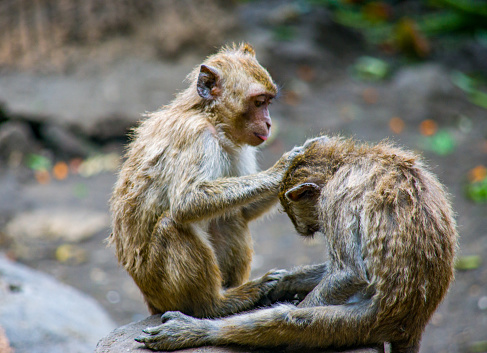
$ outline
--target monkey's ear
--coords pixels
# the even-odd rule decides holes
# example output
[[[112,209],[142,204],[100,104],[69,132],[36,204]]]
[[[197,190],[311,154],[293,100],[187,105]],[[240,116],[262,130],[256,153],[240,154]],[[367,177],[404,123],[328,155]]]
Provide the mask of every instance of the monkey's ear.
[[[221,89],[220,84],[221,80],[219,75],[218,70],[210,66],[205,65],[201,65],[200,72],[198,76],[197,85],[197,91],[200,97],[208,100],[212,100],[221,93]]]
[[[290,201],[295,202],[305,197],[307,197],[307,198],[316,196],[320,191],[320,187],[317,184],[313,183],[304,183],[299,185],[298,185],[289,190],[285,193],[285,197]]]

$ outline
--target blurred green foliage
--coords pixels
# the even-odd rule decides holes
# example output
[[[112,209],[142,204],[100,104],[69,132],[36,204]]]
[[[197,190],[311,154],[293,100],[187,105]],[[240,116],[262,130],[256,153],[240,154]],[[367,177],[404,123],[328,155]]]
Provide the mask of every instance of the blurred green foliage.
[[[470,255],[466,256],[458,257],[455,263],[455,268],[458,270],[466,271],[467,270],[472,270],[477,268],[481,265],[482,261],[481,257],[477,255]]]
[[[423,136],[420,144],[423,149],[431,151],[439,155],[447,155],[453,153],[456,147],[456,142],[454,138],[451,133],[447,130],[441,130],[431,136]]]
[[[466,194],[469,199],[477,203],[483,203],[487,202],[487,177],[486,177],[482,180],[469,182],[466,187]]]
[[[450,35],[456,36],[463,35],[474,37],[487,45],[487,1],[479,0],[308,0],[311,4],[329,7],[335,21],[345,26],[360,30],[364,35],[367,41],[384,49],[393,52],[398,52],[417,57],[426,57],[431,51],[430,39]]]
[[[390,68],[388,63],[380,59],[368,56],[362,56],[357,59],[352,68],[352,75],[356,78],[361,80],[372,81],[378,81],[384,79],[390,72]]]
[[[51,168],[52,167],[52,163],[50,159],[44,156],[37,154],[29,154],[27,157],[26,162],[27,166],[31,169],[35,171],[47,170]]]
[[[460,72],[453,72],[451,76],[453,83],[461,89],[466,92],[470,101],[475,104],[482,107],[487,109],[487,93],[480,90],[480,87],[487,85],[483,78],[478,78],[472,77]]]

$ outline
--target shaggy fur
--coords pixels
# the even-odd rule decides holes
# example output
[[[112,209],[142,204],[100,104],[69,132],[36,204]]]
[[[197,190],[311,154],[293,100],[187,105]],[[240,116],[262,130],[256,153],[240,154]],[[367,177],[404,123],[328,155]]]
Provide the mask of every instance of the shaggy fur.
[[[390,341],[392,352],[418,352],[423,329],[446,293],[454,275],[453,265],[457,242],[457,232],[449,198],[444,188],[417,155],[384,142],[373,146],[335,137],[313,142],[294,160],[281,185],[280,200],[299,233],[305,236],[313,236],[317,230],[325,236],[330,260],[324,264],[301,268],[285,276],[270,295],[280,298],[295,294],[307,296],[298,306],[281,305],[219,320],[199,320],[176,313],[167,313],[162,317],[165,324],[154,330],[147,330],[149,336],[139,339],[151,348],[172,349],[204,345],[240,344],[261,347],[337,347],[376,346]]]
[[[190,87],[179,94],[171,104],[147,115],[146,119],[136,128],[111,199],[111,208],[113,216],[113,232],[108,241],[115,246],[118,260],[133,278],[143,294],[151,313],[160,313],[170,310],[177,310],[199,317],[215,317],[253,308],[258,300],[270,290],[282,273],[271,273],[249,283],[250,264],[253,251],[248,222],[264,213],[277,202],[278,186],[294,153],[287,154],[271,169],[257,174],[256,151],[247,141],[257,144],[263,142],[254,135],[254,130],[268,132],[270,118],[260,119],[248,113],[257,110],[252,100],[255,95],[273,97],[276,93],[276,87],[266,70],[260,66],[251,47],[246,44],[224,48],[209,58],[189,75]],[[200,96],[199,89],[206,89],[207,97]],[[267,102],[264,107],[267,115]],[[209,77],[208,72],[216,76]]]

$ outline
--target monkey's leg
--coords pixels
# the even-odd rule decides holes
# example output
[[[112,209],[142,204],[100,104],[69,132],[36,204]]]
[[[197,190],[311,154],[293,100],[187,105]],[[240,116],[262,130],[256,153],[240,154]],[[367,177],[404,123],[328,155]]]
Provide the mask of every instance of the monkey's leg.
[[[232,316],[216,320],[202,320],[186,316],[178,312],[166,312],[162,317],[163,325],[143,331],[149,336],[142,336],[135,339],[152,349],[171,350],[208,345],[228,345],[232,344],[259,347],[281,347],[285,346],[298,348],[339,347],[373,345],[381,343],[366,339],[372,321],[372,317],[363,304],[341,305],[300,308],[289,305],[280,305],[267,309],[260,309],[249,313]]]
[[[152,313],[160,313],[171,310],[179,310],[190,315],[200,317],[216,317],[228,315],[254,308],[255,304],[273,287],[282,276],[282,272],[275,272],[269,273],[261,278],[227,290],[222,287],[223,280],[214,249],[209,241],[203,238],[201,234],[196,234],[194,228],[181,226],[166,218],[161,218],[158,223],[152,235],[153,239],[150,252],[145,261],[141,261],[143,268],[131,273],[142,292]]]

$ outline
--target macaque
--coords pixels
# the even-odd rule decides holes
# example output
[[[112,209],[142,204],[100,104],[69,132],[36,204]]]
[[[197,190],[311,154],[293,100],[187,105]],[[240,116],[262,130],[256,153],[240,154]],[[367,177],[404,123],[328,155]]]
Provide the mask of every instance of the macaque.
[[[264,213],[277,203],[279,186],[286,170],[295,156],[299,154],[300,147],[284,154],[276,164],[268,170],[257,172],[256,148],[269,138],[272,124],[268,109],[278,90],[269,74],[256,60],[253,48],[247,44],[222,48],[217,54],[209,57],[189,75],[190,87],[178,94],[172,103],[151,114],[135,129],[111,199],[111,209],[113,216],[113,232],[108,241],[115,245],[118,259],[139,287],[152,314],[175,310],[197,317],[206,318],[223,316],[254,308],[283,275],[283,271],[270,272],[256,280],[248,281],[253,248],[248,223]]]
[[[292,294],[300,295],[308,293],[298,305],[282,304],[216,320],[203,320],[190,317],[178,312],[168,312],[162,316],[163,325],[145,330],[146,335],[136,338],[150,348],[167,350],[208,345],[247,345],[256,347],[309,349],[314,348],[384,347],[384,342],[389,342],[392,352],[418,352],[424,328],[445,295],[454,275],[454,259],[457,246],[457,232],[449,198],[444,188],[417,155],[385,143],[372,146],[337,137],[312,142],[291,164],[280,187],[280,201],[299,234],[308,237],[318,232],[325,236],[330,260],[324,264],[301,268],[285,275],[269,295],[280,297]]]

